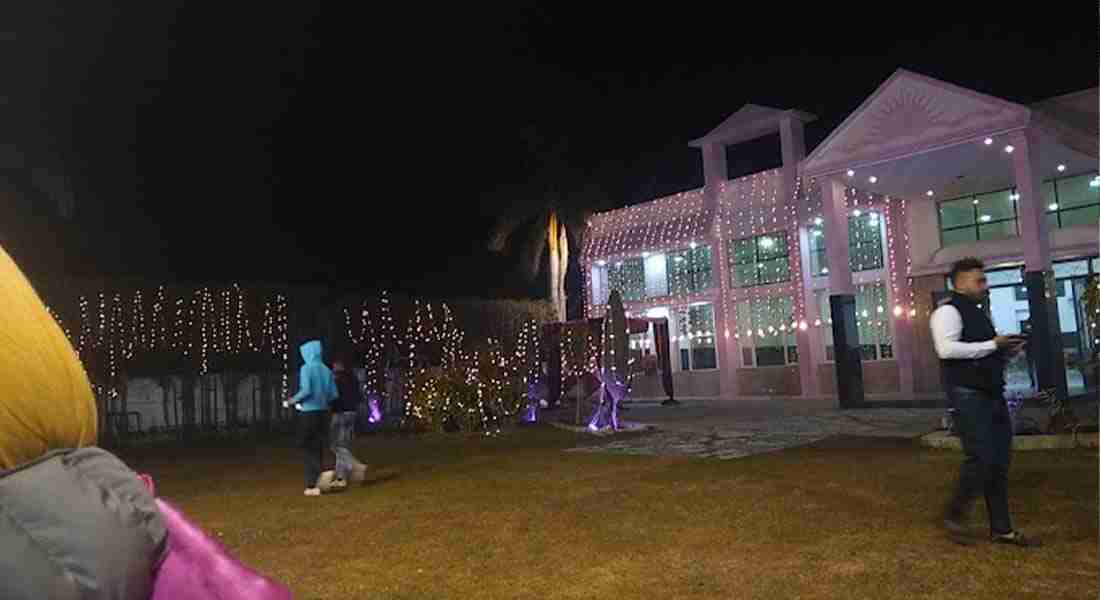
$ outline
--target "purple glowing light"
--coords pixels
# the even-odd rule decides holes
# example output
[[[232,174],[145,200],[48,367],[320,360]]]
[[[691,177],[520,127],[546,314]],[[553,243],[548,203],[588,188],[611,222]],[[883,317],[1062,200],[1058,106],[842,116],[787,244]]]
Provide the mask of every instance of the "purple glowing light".
[[[527,394],[528,403],[526,408],[521,417],[522,421],[529,423],[535,423],[538,419],[538,412],[541,405],[548,396],[549,390],[541,380],[537,379],[529,383]]]
[[[627,397],[628,390],[626,385],[617,374],[600,371],[595,374],[600,381],[600,386],[596,393],[600,395],[588,425],[588,429],[594,432],[609,427],[614,431],[620,430],[618,415],[619,404]]]
[[[368,419],[368,423],[375,424],[382,421],[382,413],[380,407],[380,398],[376,395],[369,395],[368,401],[370,412]]]

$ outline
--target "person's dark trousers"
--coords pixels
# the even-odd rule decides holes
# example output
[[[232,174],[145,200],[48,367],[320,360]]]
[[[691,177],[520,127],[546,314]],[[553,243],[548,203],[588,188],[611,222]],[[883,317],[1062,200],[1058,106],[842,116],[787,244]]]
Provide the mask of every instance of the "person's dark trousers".
[[[955,417],[956,430],[961,440],[966,457],[961,469],[956,488],[947,511],[947,518],[960,523],[964,521],[973,500],[980,493],[984,493],[989,519],[991,535],[1011,533],[1012,529],[1007,502],[1007,474],[1011,457],[1012,427],[1008,409],[1002,394],[994,394],[976,389],[948,386],[947,393],[956,410]]]
[[[310,412],[299,412],[297,416],[297,445],[304,451],[305,465],[305,485],[306,489],[317,487],[317,483],[321,473],[323,452],[325,447],[325,434],[328,415],[327,411],[314,411]]]

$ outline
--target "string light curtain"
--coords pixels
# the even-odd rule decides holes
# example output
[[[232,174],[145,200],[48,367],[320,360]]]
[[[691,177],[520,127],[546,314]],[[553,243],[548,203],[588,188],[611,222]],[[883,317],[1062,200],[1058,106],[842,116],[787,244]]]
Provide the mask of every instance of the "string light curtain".
[[[710,303],[699,303],[691,305],[681,305],[672,310],[677,342],[680,352],[681,370],[704,370],[717,368],[716,346],[715,341],[716,337],[714,317],[714,306]]]
[[[754,237],[730,240],[728,244],[728,258],[734,286],[739,287],[747,287],[791,281],[790,254],[787,232],[781,230]]]
[[[282,394],[286,394],[289,357],[287,345],[287,315],[285,298],[278,295],[264,303],[263,317],[248,310],[246,296],[237,284],[220,289],[206,288],[183,290],[171,298],[162,284],[151,291],[136,289],[127,294],[99,292],[94,311],[86,296],[78,296],[75,302],[80,321],[73,341],[78,355],[96,390],[108,403],[108,410],[118,410],[130,371],[135,368],[147,369],[152,364],[162,364],[169,369],[191,369],[197,375],[204,375],[213,370],[238,369],[233,357],[260,351],[261,345],[283,375]],[[62,318],[51,310],[60,324]]]
[[[635,257],[620,261],[608,266],[608,286],[610,291],[618,290],[625,301],[640,301],[646,297],[646,282],[643,258]]]
[[[881,269],[884,265],[884,252],[882,238],[884,221],[878,212],[870,211],[866,212],[860,211],[859,216],[853,215],[848,217],[849,265],[851,272],[860,272]],[[829,274],[826,242],[827,237],[822,226],[814,223],[809,229],[811,260],[811,270],[814,275],[823,276]]]
[[[893,347],[891,317],[888,309],[889,305],[886,286],[881,282],[856,285],[856,317],[863,361],[893,359]],[[819,306],[821,310],[822,336],[828,362],[835,360],[832,331],[832,322],[829,301],[829,289],[817,291]]]
[[[807,228],[810,269],[818,277],[828,274],[826,240],[823,228],[821,181],[796,179],[794,191],[784,198],[781,170],[775,169],[719,183],[717,212],[713,226],[713,237],[703,238],[700,231],[697,241],[714,240],[718,245],[698,244],[699,253],[695,257],[663,236],[669,231],[651,227],[646,218],[660,223],[675,211],[674,203],[659,201],[602,214],[590,224],[591,239],[584,252],[586,262],[585,284],[606,274],[606,287],[598,284],[586,290],[591,299],[601,300],[608,289],[620,289],[628,301],[646,300],[644,262],[642,274],[633,274],[629,286],[625,270],[611,271],[628,258],[640,258],[643,253],[665,252],[670,307],[698,301],[698,290],[714,284],[707,253],[720,250],[729,276],[720,280],[720,307],[726,326],[721,335],[738,339],[743,351],[742,363],[789,364],[799,362],[795,334],[809,327],[825,325],[819,315],[806,315],[806,294],[802,280],[800,229]],[[907,210],[905,199],[896,199],[848,187],[844,192],[849,215],[848,230],[852,271],[881,270],[888,285],[882,321],[916,316],[908,231],[903,227]],[[874,335],[875,357],[892,356],[891,326],[887,325],[885,332]],[[798,207],[804,203],[809,220],[800,223]],[[597,315],[598,300],[589,306],[589,315]],[[880,298],[875,298],[873,307],[877,315]],[[828,310],[828,301],[818,306]]]
[[[742,301],[737,304],[737,322],[743,328],[736,333],[742,347],[742,361],[744,366],[779,366],[798,363],[796,339],[796,328],[790,326],[794,318],[794,300],[788,296],[773,296]]]
[[[710,245],[696,245],[692,247],[671,252],[666,257],[666,267],[669,294],[673,296],[685,296],[710,290],[713,282],[712,267],[712,254]]]

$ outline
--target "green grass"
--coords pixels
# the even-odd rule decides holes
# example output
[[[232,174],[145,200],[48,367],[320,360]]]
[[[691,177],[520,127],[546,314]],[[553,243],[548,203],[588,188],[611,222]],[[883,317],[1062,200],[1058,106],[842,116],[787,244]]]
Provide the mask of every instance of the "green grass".
[[[121,452],[134,468],[154,475],[160,495],[176,503],[246,562],[292,586],[298,598],[460,599],[719,598],[1096,598],[1098,573],[1098,463],[1095,451],[1017,452],[1010,475],[1010,505],[1020,530],[1043,537],[1045,548],[1025,549],[983,544],[959,547],[945,540],[936,520],[953,483],[961,457],[949,451],[924,449],[909,441],[839,438],[808,447],[728,461],[560,452],[590,438],[549,428],[534,428],[495,438],[369,436],[358,440],[357,455],[373,465],[367,485],[321,498],[302,497],[300,456],[291,448],[267,443],[250,448],[133,448]],[[984,505],[979,501],[973,521],[985,532]]]

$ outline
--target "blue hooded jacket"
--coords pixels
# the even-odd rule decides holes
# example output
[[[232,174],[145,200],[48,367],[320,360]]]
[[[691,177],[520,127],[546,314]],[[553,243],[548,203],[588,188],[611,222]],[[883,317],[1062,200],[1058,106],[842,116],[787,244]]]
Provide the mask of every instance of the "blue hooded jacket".
[[[297,405],[298,410],[302,412],[311,412],[327,410],[331,401],[339,397],[332,372],[322,361],[322,349],[321,342],[317,340],[304,342],[300,348],[300,352],[304,362],[300,370],[299,385],[299,390],[290,400]]]

